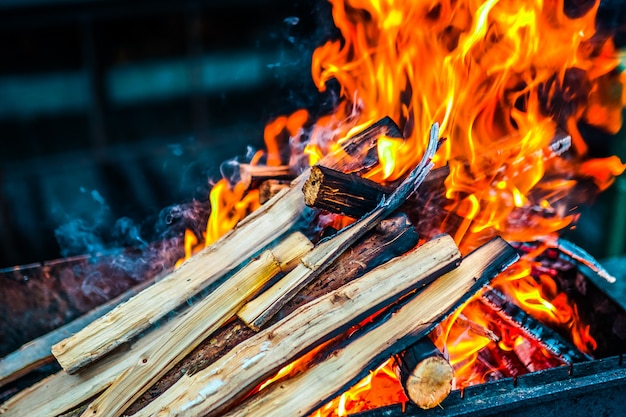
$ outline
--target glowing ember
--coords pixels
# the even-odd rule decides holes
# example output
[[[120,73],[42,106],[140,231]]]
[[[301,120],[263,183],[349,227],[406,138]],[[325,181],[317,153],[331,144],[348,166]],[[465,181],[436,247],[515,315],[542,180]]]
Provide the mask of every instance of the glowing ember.
[[[312,79],[322,93],[332,78],[339,83],[341,101],[332,114],[313,121],[305,110],[276,119],[265,128],[266,164],[300,167],[303,161],[314,164],[343,139],[387,115],[401,126],[406,139],[380,138],[378,146],[380,165],[365,175],[381,183],[399,178],[418,162],[426,142],[423,134],[435,120],[441,123],[442,136],[448,137],[436,160],[438,166],[448,165],[451,173],[445,181],[448,219],[441,229],[452,233],[464,254],[496,234],[510,241],[533,241],[569,226],[577,218],[572,210],[587,198],[574,192],[580,178],[589,180],[602,192],[626,167],[618,158],[594,159],[586,158],[587,146],[577,126],[581,121],[614,133],[621,127],[622,77],[616,70],[620,61],[611,39],[595,32],[596,5],[578,19],[565,16],[563,1],[481,0],[331,0],[334,20],[342,39],[328,41],[313,53]],[[496,378],[558,365],[559,361],[517,331],[494,319],[480,302],[472,300],[431,335],[448,355],[456,371],[456,385],[460,387]],[[570,332],[572,340],[583,353],[596,348],[587,326],[580,322],[577,310],[531,254],[492,284],[539,320]],[[222,179],[211,192],[212,213],[207,227],[206,244],[212,243],[258,206],[258,194],[240,183],[233,185]],[[396,380],[388,363],[332,403],[319,410],[314,416],[343,415],[370,407],[367,397],[379,380]],[[407,401],[396,383],[388,399],[387,403]],[[292,154],[287,162],[281,158],[282,144],[290,143]],[[343,225],[346,220],[332,215],[320,222]]]

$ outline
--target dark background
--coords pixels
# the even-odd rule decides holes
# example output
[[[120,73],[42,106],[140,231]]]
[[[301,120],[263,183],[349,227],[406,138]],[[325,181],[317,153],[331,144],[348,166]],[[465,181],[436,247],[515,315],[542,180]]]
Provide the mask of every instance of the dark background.
[[[0,268],[156,240],[168,226],[165,213],[176,205],[207,200],[211,180],[218,179],[221,162],[247,152],[247,146],[261,149],[264,126],[274,117],[305,107],[320,114],[332,108],[332,96],[318,94],[310,78],[310,59],[315,47],[336,35],[327,1],[247,0],[182,1],[148,0],[0,0]],[[581,223],[566,235],[600,258],[624,253],[626,230],[626,180],[622,179],[590,207],[583,207]],[[618,30],[623,45],[625,7],[618,1],[606,1],[601,13],[605,30]],[[611,139],[596,131],[589,134],[600,139],[599,157],[609,152],[626,157],[624,135]],[[578,1],[567,1],[566,5],[578,5]]]
[[[152,240],[163,230],[161,211],[173,205],[207,200],[211,180],[218,179],[220,162],[247,153],[247,145],[261,149],[264,125],[274,117],[302,108],[330,109],[330,98],[318,94],[310,78],[311,51],[334,34],[328,2],[272,0],[163,1],[71,0],[0,1],[0,268],[131,244],[133,239]],[[62,234],[60,248],[55,232]]]

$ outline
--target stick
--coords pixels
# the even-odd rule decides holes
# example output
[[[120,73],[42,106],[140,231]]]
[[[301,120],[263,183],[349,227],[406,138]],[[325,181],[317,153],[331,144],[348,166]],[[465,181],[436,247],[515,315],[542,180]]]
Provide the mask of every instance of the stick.
[[[428,337],[424,337],[407,348],[396,356],[396,372],[408,398],[422,409],[430,409],[440,404],[451,392],[454,374],[453,369],[448,361]]]
[[[66,338],[113,309],[117,305],[127,300],[149,286],[153,284],[154,280],[148,280],[139,284],[115,298],[110,300],[72,321],[24,345],[18,350],[8,355],[0,360],[0,387],[17,379],[42,366],[52,362],[54,358],[51,352],[51,347],[55,344]]]
[[[205,338],[215,331],[234,315],[237,310],[256,292],[278,273],[286,269],[310,250],[313,246],[305,236],[298,232],[288,237],[274,248],[266,251],[239,271],[201,301],[193,306],[183,322],[164,340],[160,340],[142,352],[138,361],[130,365],[103,394],[89,405],[83,416],[119,416],[129,405],[195,347]]]
[[[408,255],[394,259],[341,288],[303,306],[286,318],[256,335],[204,370],[190,377],[184,376],[172,387],[135,416],[170,415],[215,415],[234,405],[248,391],[301,354],[355,324],[418,286],[425,285],[454,266],[459,258],[458,250],[450,237],[446,235],[425,244]]]
[[[377,321],[371,328],[349,338],[345,342],[328,350],[323,356],[324,360],[299,375],[269,386],[225,415],[227,416],[307,416],[330,400],[357,382],[368,372],[390,356],[397,353],[423,337],[448,315],[462,302],[467,299],[495,276],[518,258],[517,253],[501,239],[496,238],[467,256],[458,268],[441,277],[394,313],[387,315],[386,320]]]
[[[64,369],[71,373],[109,352],[149,327],[175,308],[207,286],[217,281],[226,273],[234,268],[291,228],[299,218],[305,206],[300,190],[303,182],[308,176],[308,169],[295,180],[290,188],[279,193],[271,200],[243,220],[232,230],[214,244],[192,257],[170,275],[92,323],[71,337],[53,346],[52,352]],[[379,137],[369,128],[344,142],[343,147],[322,159],[321,164],[337,167],[354,164],[362,155],[363,149],[370,149]]]
[[[301,259],[301,263],[278,283],[245,306],[238,312],[238,316],[253,329],[258,330],[280,310],[296,293],[310,282],[331,262],[339,256],[343,251],[395,210],[416,190],[433,166],[432,160],[437,148],[439,136],[438,124],[436,122],[431,128],[427,150],[420,162],[400,185],[369,214],[331,238],[323,241],[316,246],[314,250]]]
[[[379,163],[377,145],[378,139],[382,136],[390,138],[404,138],[398,126],[391,118],[387,116],[360,132],[353,135],[349,143],[342,143],[342,151],[351,156],[347,158],[343,158],[341,164],[332,163],[331,161],[320,161],[319,164],[337,170],[353,173],[362,173],[366,172]]]

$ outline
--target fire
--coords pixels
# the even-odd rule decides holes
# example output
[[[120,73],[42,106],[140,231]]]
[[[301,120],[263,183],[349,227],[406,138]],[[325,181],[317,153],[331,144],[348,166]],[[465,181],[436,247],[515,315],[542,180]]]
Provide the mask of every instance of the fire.
[[[380,165],[365,175],[378,182],[392,182],[416,165],[425,148],[424,134],[435,120],[441,123],[441,135],[447,138],[435,159],[438,166],[448,165],[450,173],[445,182],[449,217],[440,229],[452,233],[464,254],[496,234],[510,241],[533,241],[569,226],[577,219],[573,209],[587,198],[574,192],[580,178],[588,179],[602,192],[626,167],[617,157],[589,159],[587,144],[578,128],[581,121],[615,134],[621,125],[621,111],[626,99],[622,75],[618,73],[619,56],[610,37],[596,32],[596,17],[599,1],[578,17],[569,17],[564,11],[564,0],[331,0],[333,19],[342,36],[315,49],[312,59],[312,80],[322,93],[333,79],[338,83],[340,101],[333,113],[313,121],[305,109],[276,119],[265,128],[266,153],[262,156],[268,165],[290,164],[293,168],[316,163],[345,138],[388,115],[402,127],[405,139],[380,137],[378,148]],[[515,376],[520,368],[528,371],[559,364],[556,360],[517,331],[491,318],[479,300],[475,298],[438,328],[432,335],[456,368],[456,385],[461,387],[504,375]],[[539,320],[569,330],[578,348],[587,353],[595,348],[587,326],[581,323],[577,310],[557,288],[555,280],[528,256],[492,284]],[[212,210],[204,239],[209,245],[259,205],[258,195],[240,182],[233,185],[222,179],[211,191]],[[319,410],[314,416],[341,415],[363,409],[363,392],[380,378],[394,378],[391,372],[379,370],[328,406]],[[342,226],[346,220],[331,216],[320,221]],[[402,394],[394,394],[393,402],[402,401]]]

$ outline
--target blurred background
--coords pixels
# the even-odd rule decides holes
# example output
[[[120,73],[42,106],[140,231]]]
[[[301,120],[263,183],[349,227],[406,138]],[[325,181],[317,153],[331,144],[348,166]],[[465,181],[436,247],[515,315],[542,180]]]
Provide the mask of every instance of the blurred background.
[[[247,146],[261,149],[264,125],[272,118],[305,107],[322,111],[331,107],[330,98],[318,95],[309,75],[312,50],[333,35],[330,7],[326,2],[271,0],[164,1],[160,0],[2,0],[0,10],[0,268],[41,261],[112,246],[124,235],[120,244],[128,244],[128,237],[147,240],[156,238],[154,229],[163,208],[193,200],[206,201],[212,179],[220,179],[220,162],[247,153]]]
[[[305,107],[320,115],[332,108],[333,94],[319,95],[310,78],[310,57],[315,47],[335,35],[327,1],[248,0],[133,0],[1,0],[0,13],[0,268],[21,265],[158,238],[163,212],[174,205],[207,200],[211,180],[220,178],[219,163],[247,152],[247,147],[262,148],[263,127],[274,117]],[[591,206],[582,208],[581,222],[567,236],[601,259],[625,253],[626,219],[626,180],[622,177]],[[597,156],[615,152],[626,160],[624,134],[617,139],[592,131],[591,137],[598,137]]]

